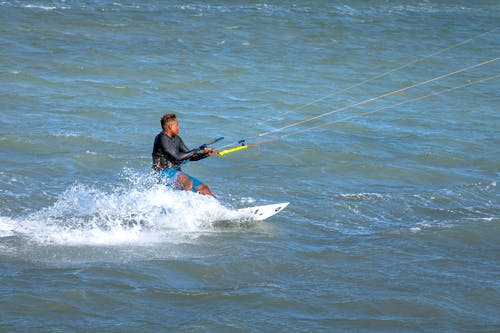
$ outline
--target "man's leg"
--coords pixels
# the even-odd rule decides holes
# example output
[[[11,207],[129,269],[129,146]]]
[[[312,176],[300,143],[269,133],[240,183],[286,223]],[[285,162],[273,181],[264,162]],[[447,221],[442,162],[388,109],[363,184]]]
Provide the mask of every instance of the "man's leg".
[[[190,177],[185,174],[181,172],[179,172],[179,174],[177,176],[177,183],[179,188],[183,190],[190,191],[194,190],[193,189],[193,182]]]
[[[198,192],[204,195],[208,195],[214,197],[215,199],[215,197],[211,191],[208,186],[202,183],[203,184],[198,185],[197,189],[196,187],[197,192]]]
[[[215,197],[211,191],[208,186],[202,183],[197,179],[182,172],[180,172],[177,181],[180,186],[183,190],[197,192],[204,195],[208,195],[214,197],[215,199]]]

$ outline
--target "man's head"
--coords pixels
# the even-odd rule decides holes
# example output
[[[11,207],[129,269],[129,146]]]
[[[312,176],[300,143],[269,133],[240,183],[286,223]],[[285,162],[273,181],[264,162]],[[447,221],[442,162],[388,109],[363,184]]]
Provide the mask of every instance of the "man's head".
[[[163,131],[164,131],[168,134],[173,136],[178,135],[179,129],[178,122],[175,114],[171,113],[173,114],[165,114],[161,119],[161,124]]]

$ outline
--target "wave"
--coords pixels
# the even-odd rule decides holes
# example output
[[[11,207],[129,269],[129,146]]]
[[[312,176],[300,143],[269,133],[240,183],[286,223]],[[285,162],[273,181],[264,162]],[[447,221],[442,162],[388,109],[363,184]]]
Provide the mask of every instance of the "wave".
[[[300,5],[294,4],[289,6],[283,5],[261,3],[253,4],[231,4],[219,5],[195,3],[143,3],[133,4],[117,1],[100,1],[92,3],[86,2],[72,2],[71,6],[64,1],[35,1],[31,3],[25,3],[17,1],[4,1],[0,5],[17,7],[39,11],[46,11],[79,9],[109,11],[130,11],[155,12],[162,10],[176,10],[189,13],[195,16],[201,16],[212,13],[225,14],[239,12],[257,12],[267,16],[276,15],[282,15],[294,13],[302,14],[315,12],[317,8],[309,5]],[[437,4],[426,1],[422,1],[409,4],[405,2],[387,4],[383,2],[367,5],[363,2],[353,2],[348,5],[335,3],[326,4],[327,12],[334,15],[350,16],[376,15],[387,12],[396,14],[413,13],[450,13],[479,11],[488,12],[484,7],[495,6],[495,4],[487,1],[479,2],[472,4],[468,3],[456,4]]]
[[[210,232],[223,221],[225,226],[227,221],[237,225],[246,219],[241,213],[223,206],[218,200],[190,192],[171,190],[161,184],[157,184],[152,176],[133,176],[130,183],[125,186],[113,186],[107,190],[76,183],[63,192],[52,205],[30,214],[16,218],[0,216],[0,238],[15,236],[28,239],[41,244],[76,245],[99,245],[148,244],[162,242],[181,242],[198,237],[201,233]]]
[[[344,193],[336,194],[333,200],[334,215],[341,221],[331,226],[337,231],[347,234],[380,234],[409,231],[413,233],[422,232],[429,230],[439,230],[476,228],[480,224],[487,224],[494,223],[499,220],[498,207],[494,202],[497,182],[478,182],[449,188],[433,189],[417,192],[410,191],[379,193],[374,192]]]

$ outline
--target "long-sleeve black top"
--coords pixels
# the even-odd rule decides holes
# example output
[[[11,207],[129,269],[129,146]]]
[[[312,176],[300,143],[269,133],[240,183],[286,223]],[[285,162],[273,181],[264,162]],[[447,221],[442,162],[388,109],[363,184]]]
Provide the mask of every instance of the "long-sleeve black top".
[[[153,163],[153,167],[158,170],[158,169],[171,168],[180,169],[182,163],[187,160],[199,160],[209,155],[201,153],[196,149],[191,150],[187,148],[182,139],[178,135],[170,137],[163,132],[161,132],[155,137],[152,155]]]

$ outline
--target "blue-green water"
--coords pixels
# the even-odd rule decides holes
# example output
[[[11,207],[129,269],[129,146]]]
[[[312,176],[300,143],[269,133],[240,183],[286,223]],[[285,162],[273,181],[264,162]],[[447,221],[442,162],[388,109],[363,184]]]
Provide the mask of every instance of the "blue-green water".
[[[500,6],[496,1],[320,1],[256,3],[222,1],[217,3],[160,1],[4,1],[0,6],[0,332],[296,332],[376,331],[385,332],[500,332],[500,202],[497,184],[500,170],[499,86]],[[190,193],[171,191],[155,183],[149,171],[153,138],[160,130],[159,118],[169,111],[179,115],[183,139],[190,148],[224,135],[222,147],[246,138],[253,146],[246,150],[185,165],[184,170],[205,181],[219,198],[219,202]],[[290,201],[288,209],[264,222],[218,222],[232,218],[231,208]]]

